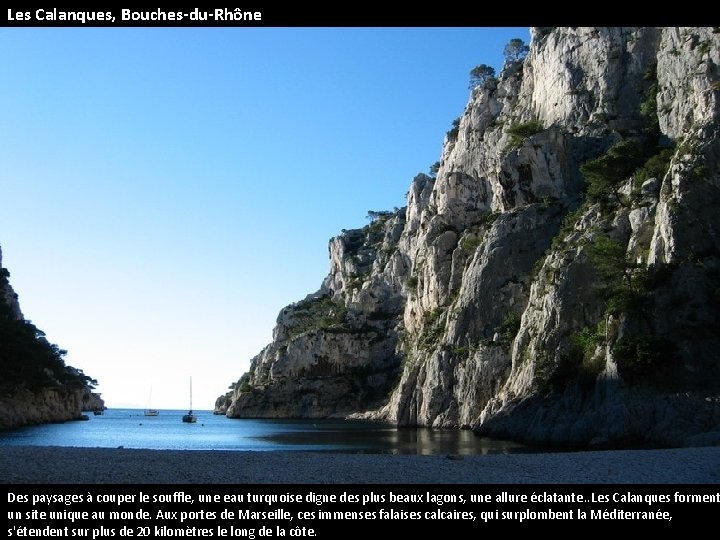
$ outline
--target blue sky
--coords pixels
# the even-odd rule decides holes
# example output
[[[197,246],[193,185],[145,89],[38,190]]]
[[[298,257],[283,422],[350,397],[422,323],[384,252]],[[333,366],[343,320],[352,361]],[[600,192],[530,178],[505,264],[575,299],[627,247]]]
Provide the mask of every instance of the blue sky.
[[[501,70],[503,46],[515,36],[529,42],[528,28],[0,28],[0,247],[25,316],[46,333],[48,339],[68,351],[66,362],[99,381],[98,389],[110,407],[146,407],[151,389],[154,408],[188,408],[188,378],[193,378],[193,406],[206,411],[248,368],[251,359],[270,341],[279,309],[317,290],[329,270],[328,240],[343,230],[366,225],[368,211],[402,207],[412,178],[439,159],[444,135],[467,104],[469,71],[482,62]]]

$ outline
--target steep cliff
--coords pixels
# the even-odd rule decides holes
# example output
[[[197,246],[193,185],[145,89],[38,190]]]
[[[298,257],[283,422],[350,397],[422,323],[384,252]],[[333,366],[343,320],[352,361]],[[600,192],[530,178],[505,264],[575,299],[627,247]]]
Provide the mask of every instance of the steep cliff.
[[[0,250],[0,373],[0,430],[28,425],[81,419],[83,411],[102,410],[106,407],[100,396],[92,391],[96,382],[81,371],[65,364],[63,357],[65,352],[46,340],[43,332],[25,319],[19,305],[18,297],[9,282],[10,271],[2,267],[2,254]]]
[[[281,312],[272,342],[256,357],[231,394],[218,399],[218,411],[233,417],[350,415],[409,425],[473,428],[479,433],[544,444],[600,446],[720,444],[720,226],[719,125],[720,31],[716,28],[534,28],[527,57],[507,63],[498,79],[489,78],[476,88],[455,129],[448,131],[436,176],[418,175],[411,184],[405,209],[371,213],[372,223],[363,229],[347,231],[330,241],[331,270],[318,292]]]

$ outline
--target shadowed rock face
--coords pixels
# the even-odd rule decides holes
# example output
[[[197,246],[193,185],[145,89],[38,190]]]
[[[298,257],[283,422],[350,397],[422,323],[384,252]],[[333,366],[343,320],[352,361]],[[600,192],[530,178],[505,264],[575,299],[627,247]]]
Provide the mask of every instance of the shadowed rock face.
[[[537,443],[591,446],[720,444],[720,247],[718,143],[720,36],[713,28],[535,28],[527,58],[507,65],[496,82],[474,90],[455,134],[446,139],[436,177],[419,174],[410,185],[405,209],[373,213],[370,226],[344,232],[329,242],[331,270],[316,293],[282,310],[271,343],[256,357],[231,394],[218,399],[217,411],[232,417],[302,417],[349,416],[391,421],[401,425],[474,428],[477,432]]]
[[[9,272],[2,265],[2,255],[0,251],[0,364],[4,372],[0,380],[0,429],[7,429],[30,425],[81,419],[83,411],[101,410],[105,408],[104,401],[87,386],[74,368],[63,369],[64,362],[48,377],[49,368],[33,370],[22,364],[33,362],[38,350],[47,351],[51,346],[43,337],[36,335],[38,330],[23,332],[23,326],[30,323],[25,320],[16,294],[9,281]],[[17,352],[22,351],[31,357],[26,358]],[[58,377],[58,373],[65,374],[65,378]]]

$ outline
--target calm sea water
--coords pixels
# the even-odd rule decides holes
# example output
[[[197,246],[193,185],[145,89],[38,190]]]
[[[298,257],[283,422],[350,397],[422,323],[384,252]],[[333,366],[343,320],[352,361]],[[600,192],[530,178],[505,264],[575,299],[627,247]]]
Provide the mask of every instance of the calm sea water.
[[[90,415],[89,420],[35,426],[0,432],[0,446],[13,445],[155,449],[196,450],[256,451],[284,450],[291,451],[325,451],[355,453],[434,454],[474,454],[527,452],[532,450],[516,443],[478,437],[468,430],[434,430],[396,427],[392,425],[356,421],[334,420],[277,420],[231,419],[221,415],[213,415],[211,411],[195,411],[198,418],[196,424],[185,424],[181,420],[184,410],[161,410],[157,417],[145,416],[142,409],[107,409],[103,415]]]

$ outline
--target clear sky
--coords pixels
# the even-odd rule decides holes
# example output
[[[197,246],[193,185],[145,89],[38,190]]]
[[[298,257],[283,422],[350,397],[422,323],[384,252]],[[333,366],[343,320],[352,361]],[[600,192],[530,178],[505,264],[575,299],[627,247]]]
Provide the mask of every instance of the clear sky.
[[[188,385],[192,376],[194,409],[207,411],[248,368],[252,358],[269,342],[281,308],[318,290],[329,269],[328,241],[342,230],[366,226],[368,211],[402,207],[412,178],[439,160],[444,135],[468,103],[469,70],[483,62],[501,71],[504,45],[515,36],[529,42],[529,28],[0,28],[0,247],[25,317],[46,333],[48,340],[68,351],[65,361],[95,379],[108,407],[147,407],[152,387],[152,407],[182,409],[189,406]]]

